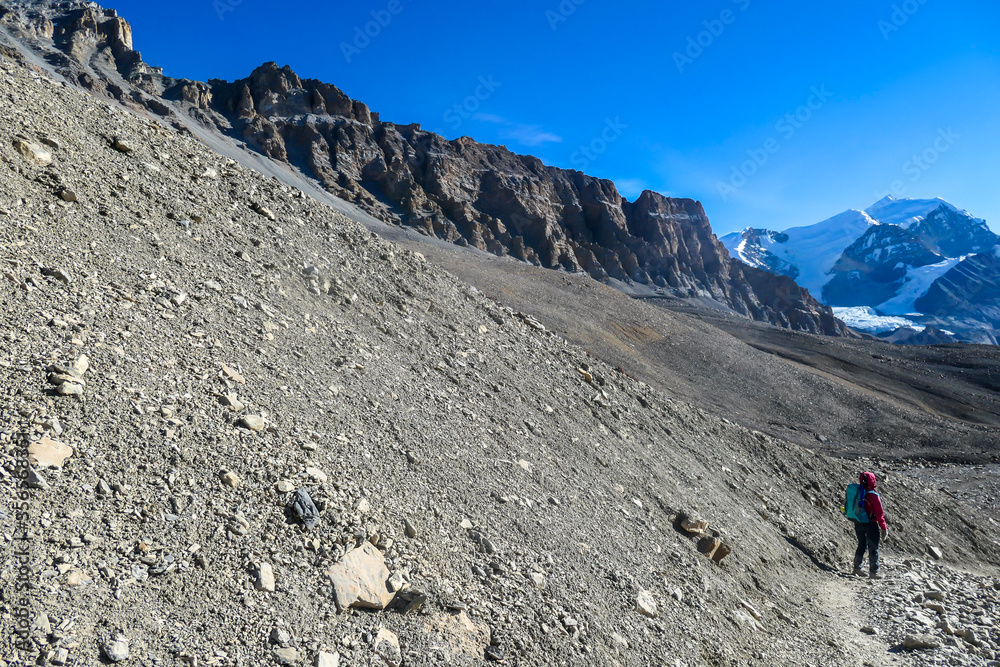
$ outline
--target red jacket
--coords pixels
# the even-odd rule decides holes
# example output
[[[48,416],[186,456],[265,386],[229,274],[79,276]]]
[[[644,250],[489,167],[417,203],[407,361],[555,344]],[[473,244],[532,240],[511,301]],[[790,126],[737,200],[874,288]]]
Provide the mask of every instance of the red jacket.
[[[884,512],[880,497],[876,492],[867,492],[865,495],[864,504],[865,510],[871,522],[877,523],[880,529],[887,530],[887,524],[885,518]]]

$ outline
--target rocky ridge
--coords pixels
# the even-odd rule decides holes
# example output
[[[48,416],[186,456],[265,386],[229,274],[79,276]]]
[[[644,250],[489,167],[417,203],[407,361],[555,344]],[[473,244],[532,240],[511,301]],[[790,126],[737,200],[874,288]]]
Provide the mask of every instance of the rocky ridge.
[[[599,280],[640,284],[681,296],[710,297],[743,316],[798,330],[831,335],[850,335],[846,327],[793,281],[734,262],[713,234],[701,203],[644,192],[634,203],[624,200],[610,181],[543,165],[537,158],[513,154],[504,147],[480,144],[464,136],[451,142],[418,126],[389,123],[332,85],[299,77],[289,68],[266,62],[244,80],[201,82],[164,77],[159,69],[145,64],[133,47],[129,26],[111,10],[104,10],[91,3],[27,3],[8,0],[0,24],[76,85],[175,121],[181,127],[192,120],[213,131],[240,138],[248,147],[278,161],[291,164],[322,183],[327,190],[383,220],[409,225],[438,238],[553,269],[586,273]]]
[[[844,480],[853,478],[857,464],[846,464],[716,418],[595,361],[527,316],[511,311],[310,198],[209,151],[192,138],[82,94],[20,62],[0,57],[0,141],[1,365],[0,426],[3,537],[27,531],[33,581],[29,652],[12,647],[14,561],[2,561],[2,660],[5,664],[138,661],[174,665],[301,664],[594,664],[856,664],[885,660],[888,646],[836,621],[822,593],[845,567],[852,537],[837,509]],[[874,464],[897,518],[888,569],[924,553],[930,539],[949,561],[996,568],[997,529],[958,502]],[[31,451],[31,513],[25,526],[11,512],[18,450]],[[937,517],[971,516],[968,523],[937,526]],[[979,650],[967,664],[985,664]]]

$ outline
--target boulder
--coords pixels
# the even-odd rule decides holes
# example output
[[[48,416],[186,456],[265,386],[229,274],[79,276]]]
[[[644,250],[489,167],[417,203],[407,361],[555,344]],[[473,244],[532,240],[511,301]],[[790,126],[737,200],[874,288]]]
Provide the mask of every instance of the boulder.
[[[66,460],[72,456],[73,452],[72,448],[60,442],[51,439],[47,437],[43,437],[37,441],[32,443],[28,447],[28,460],[31,465],[41,468],[61,468]]]
[[[350,552],[339,562],[333,565],[328,571],[333,588],[336,605],[342,611],[348,608],[359,608],[380,610],[386,607],[393,599],[394,593],[389,590],[387,584],[390,574],[385,564],[384,558],[377,548],[369,542],[365,542],[362,546]]]

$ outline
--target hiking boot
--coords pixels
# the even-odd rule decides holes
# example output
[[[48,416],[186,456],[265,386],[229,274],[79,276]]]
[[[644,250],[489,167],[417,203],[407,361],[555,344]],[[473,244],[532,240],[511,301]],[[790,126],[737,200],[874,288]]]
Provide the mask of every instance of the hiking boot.
[[[868,576],[870,577],[868,578],[875,580],[882,579],[884,578],[882,574],[877,572],[871,572]]]
[[[860,566],[855,566],[853,570],[853,575],[855,576],[862,577],[866,576],[864,571],[862,570]]]

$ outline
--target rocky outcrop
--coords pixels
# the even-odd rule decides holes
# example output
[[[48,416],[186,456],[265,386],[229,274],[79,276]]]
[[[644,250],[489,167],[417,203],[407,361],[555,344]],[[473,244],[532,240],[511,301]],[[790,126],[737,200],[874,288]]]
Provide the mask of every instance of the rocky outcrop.
[[[866,233],[846,249],[831,271],[832,278],[823,288],[823,301],[834,306],[876,306],[896,296],[910,269],[944,261],[944,257],[934,253],[913,230],[894,225],[879,224],[871,226]]]
[[[916,301],[915,305],[923,312],[941,317],[948,316],[966,317],[992,323],[994,328],[1000,327],[1000,255],[996,251],[974,255],[965,259],[933,283],[925,295]]]
[[[711,298],[747,317],[813,333],[847,335],[848,329],[789,277],[777,277],[733,262],[713,233],[701,203],[644,192],[634,203],[623,199],[611,181],[545,165],[536,157],[517,155],[502,146],[480,144],[466,137],[450,141],[416,126],[390,123],[330,84],[298,77],[290,68],[267,62],[242,80],[200,82],[165,78],[159,69],[146,66],[132,46],[131,29],[112,11],[74,2],[17,4],[10,20],[22,36],[49,50],[48,59],[70,79],[90,89],[163,116],[187,116],[216,131],[234,136],[251,148],[277,161],[287,162],[319,181],[327,190],[385,221],[411,226],[428,235],[547,268],[586,273],[598,280],[646,285],[677,296]],[[45,20],[54,25],[52,39],[46,37]],[[116,81],[132,86],[125,91]]]

